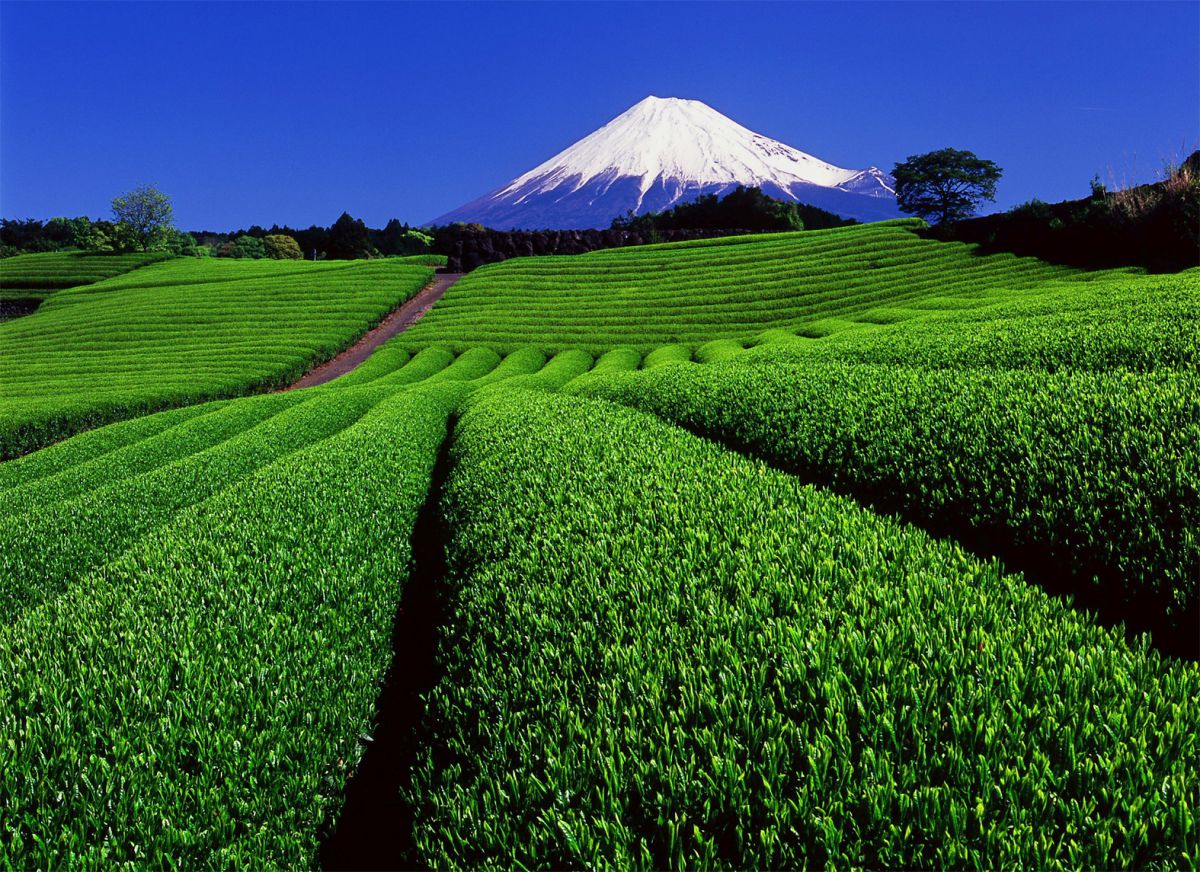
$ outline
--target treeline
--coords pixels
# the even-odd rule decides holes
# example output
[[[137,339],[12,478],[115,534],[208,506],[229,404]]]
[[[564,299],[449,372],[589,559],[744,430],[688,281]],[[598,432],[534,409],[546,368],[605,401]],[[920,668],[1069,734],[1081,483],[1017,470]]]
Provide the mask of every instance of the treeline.
[[[823,229],[850,225],[858,223],[814,206],[772,198],[757,187],[739,186],[721,198],[714,194],[704,194],[693,201],[682,203],[662,212],[636,215],[631,211],[613,221],[610,229],[634,231],[645,234],[670,230],[710,230],[726,228],[738,228],[744,232],[767,232]]]
[[[494,230],[475,223],[455,223],[435,229],[433,252],[447,257],[446,271],[453,273],[469,272],[483,265],[520,257],[581,254],[597,250],[669,242],[687,241],[745,234],[745,229],[669,229],[646,231],[609,229],[513,231]]]
[[[44,222],[37,219],[0,219],[0,259],[21,254],[73,250],[125,253],[140,250],[141,246],[136,236],[127,225],[107,220],[93,220],[85,216],[74,218],[56,217]],[[175,254],[197,254],[195,237],[171,228],[163,228],[153,248]]]
[[[430,252],[433,241],[432,236],[394,218],[381,229],[368,228],[363,220],[353,218],[348,212],[344,212],[330,227],[313,225],[303,230],[275,224],[268,229],[258,225],[228,233],[197,231],[192,234],[202,246],[208,248],[213,256],[240,257],[262,257],[261,249],[268,248],[272,239],[282,237],[288,240],[298,253],[293,256],[311,259],[362,259],[376,257],[420,255]]]
[[[1170,272],[1200,266],[1200,150],[1180,164],[1167,167],[1163,181],[1114,191],[1108,190],[1097,178],[1093,180],[1090,197],[1053,204],[1032,200],[1009,211],[931,228],[927,233],[936,238],[978,243],[983,251],[1006,251],[1083,268],[1106,268],[1122,266],[1141,266],[1152,272]]]
[[[268,228],[258,225],[229,232],[205,230],[182,232],[168,225],[158,230],[151,248],[179,255],[240,258],[315,259],[355,259],[435,253],[448,256],[455,270],[467,271],[479,265],[516,256],[583,252],[602,248],[750,233],[828,228],[858,223],[812,206],[774,199],[755,187],[739,186],[722,198],[710,194],[661,212],[615,218],[609,231],[494,231],[471,223],[419,229],[394,218],[378,230],[345,212],[329,227],[314,225],[304,229],[275,224]],[[0,220],[0,257],[24,253],[68,250],[127,252],[142,248],[122,223],[84,218]]]
[[[185,232],[165,227],[159,234],[152,248],[178,255],[206,257],[301,259],[354,259],[425,254],[431,250],[433,237],[396,219],[390,220],[383,228],[373,229],[344,212],[330,227],[315,225],[303,230],[275,224],[268,228],[257,225],[231,232],[201,231]],[[0,219],[0,258],[19,254],[73,250],[122,253],[138,250],[140,246],[124,225],[106,220],[93,220],[87,217],[69,218],[56,217],[46,221],[35,219]]]
[[[739,186],[721,198],[715,195],[705,195],[662,212],[635,215],[632,211],[613,220],[608,230],[494,230],[478,224],[456,223],[434,229],[433,252],[447,256],[447,271],[468,272],[482,265],[516,257],[586,253],[595,250],[666,242],[687,241],[760,232],[779,232],[844,226],[859,223],[812,206],[774,199],[755,187]]]

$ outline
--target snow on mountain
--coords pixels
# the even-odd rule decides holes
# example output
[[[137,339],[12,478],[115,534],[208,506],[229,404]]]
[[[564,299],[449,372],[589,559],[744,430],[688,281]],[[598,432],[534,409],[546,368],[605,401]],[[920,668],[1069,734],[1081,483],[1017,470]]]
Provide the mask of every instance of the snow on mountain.
[[[799,201],[864,221],[898,217],[892,178],[875,167],[859,170],[841,168],[745,128],[698,100],[648,97],[602,127],[505,186],[434,220],[436,224],[470,220],[498,228],[606,228],[617,215],[658,211],[707,193],[722,194],[740,185],[760,187],[771,196]]]

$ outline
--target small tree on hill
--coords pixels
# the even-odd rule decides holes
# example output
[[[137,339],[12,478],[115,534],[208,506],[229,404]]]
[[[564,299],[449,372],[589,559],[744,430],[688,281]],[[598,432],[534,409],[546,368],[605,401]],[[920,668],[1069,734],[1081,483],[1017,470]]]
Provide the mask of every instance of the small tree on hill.
[[[146,251],[167,238],[167,231],[171,229],[173,216],[170,199],[153,185],[144,185],[112,199],[112,211],[118,225],[123,231],[122,236],[130,241],[133,246]]]
[[[973,152],[946,148],[924,154],[909,156],[906,160],[895,165],[892,174],[896,182],[896,194],[899,208],[903,211],[940,224],[961,220],[972,216],[979,204],[985,200],[994,202],[997,184],[1003,172],[994,162],[977,157]]]

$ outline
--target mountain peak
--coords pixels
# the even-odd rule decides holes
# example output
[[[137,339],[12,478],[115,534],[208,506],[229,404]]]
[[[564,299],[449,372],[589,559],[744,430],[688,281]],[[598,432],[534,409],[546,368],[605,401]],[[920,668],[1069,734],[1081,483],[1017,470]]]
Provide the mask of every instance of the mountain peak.
[[[613,218],[628,211],[657,211],[705,193],[723,193],[739,185],[758,186],[770,195],[830,208],[830,199],[843,206],[830,211],[873,220],[897,216],[891,179],[874,167],[864,170],[844,169],[745,128],[701,101],[674,97],[648,96],[578,142],[491,194],[437,219],[438,223],[457,220],[478,221],[500,227],[607,227]]]

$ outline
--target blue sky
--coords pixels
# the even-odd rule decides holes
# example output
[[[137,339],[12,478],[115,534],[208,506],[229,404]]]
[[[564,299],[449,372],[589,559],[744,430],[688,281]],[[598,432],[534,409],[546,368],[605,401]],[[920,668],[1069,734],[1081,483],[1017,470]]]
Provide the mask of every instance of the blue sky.
[[[1200,143],[1200,3],[531,3],[252,3],[28,3],[0,2],[0,212],[4,217],[105,216],[114,194],[151,180],[172,196],[179,227],[224,230],[255,224],[330,224],[344,209],[378,227],[392,216],[418,224],[485,193],[539,163],[650,94],[701,99],[741,124],[844,167],[891,166],[908,155],[947,146],[972,150],[1005,168],[995,209],[1036,197],[1049,201],[1084,195],[1092,176],[1150,180],[1166,159],[1185,155]]]

